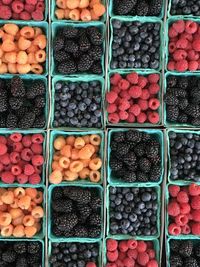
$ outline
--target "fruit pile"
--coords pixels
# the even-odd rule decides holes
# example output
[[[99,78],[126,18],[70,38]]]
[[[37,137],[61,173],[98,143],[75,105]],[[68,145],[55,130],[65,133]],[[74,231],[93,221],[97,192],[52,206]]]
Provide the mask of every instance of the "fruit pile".
[[[157,140],[154,135],[139,131],[135,130],[131,130],[127,131],[121,132],[116,132],[112,133],[110,145],[111,149],[110,159],[109,164],[111,171],[111,178],[119,181],[126,182],[158,182],[160,179],[162,173],[161,168],[161,149],[160,144]]]
[[[46,97],[46,92],[45,83],[41,80],[31,80],[31,85],[29,80],[23,80],[18,76],[14,76],[10,80],[0,79],[0,128],[19,128],[23,129],[36,128],[43,128],[46,123],[45,115]]]
[[[55,100],[54,121],[53,123],[54,127],[75,127],[79,128],[81,127],[96,128],[100,128],[102,125],[101,119],[102,115],[102,95],[101,97],[102,86],[99,81],[93,80],[95,81],[83,82],[64,82],[60,81],[55,83]]]
[[[179,76],[168,76],[167,81],[167,88],[165,96],[166,110],[166,117],[168,122],[184,124],[184,123],[191,124],[195,126],[200,126],[200,118],[199,120],[200,114],[200,77],[188,76],[183,77]]]
[[[183,0],[172,0],[171,3],[171,7],[170,14],[173,15],[187,15],[200,16],[200,1],[198,0],[192,0],[188,2],[189,1]]]
[[[8,20],[12,19],[17,20],[29,20],[42,21],[44,18],[45,4],[45,0],[2,0],[0,3],[0,19]]]
[[[168,70],[172,71],[175,70],[179,72],[192,71],[196,71],[200,69],[199,59],[200,53],[200,41],[199,37],[200,27],[198,23],[194,21],[188,20],[178,20],[170,25],[168,34],[169,36],[169,42],[168,47],[169,53],[168,66]]]
[[[196,184],[191,184],[187,186],[169,185],[168,189],[170,197],[167,210],[169,219],[168,231],[170,235],[181,235],[179,234],[186,235],[191,234],[200,236],[200,215],[199,211],[200,207],[200,186]]]
[[[160,74],[151,74],[147,76],[138,75],[135,71],[123,77],[118,73],[113,74],[110,79],[111,87],[110,92],[107,93],[106,96],[107,103],[108,121],[114,124],[122,122],[134,123],[135,122],[142,124],[148,122],[153,124],[157,124],[160,119],[158,111],[160,104],[159,98],[160,84],[159,86]]]
[[[42,266],[42,250],[43,250],[41,242],[37,241],[11,241],[13,242],[6,241],[2,241],[1,240],[0,245],[1,266],[6,267],[13,266],[17,267],[34,266]]]
[[[173,267],[183,266],[190,267],[197,267],[199,266],[200,256],[200,244],[198,240],[191,240],[187,239],[177,240],[171,239],[169,244],[170,246],[170,259],[169,257],[170,266]]]
[[[55,187],[52,192],[51,210],[52,224],[52,233],[57,237],[61,237],[98,238],[100,237],[102,228],[102,217],[101,213],[102,199],[99,192],[98,188],[94,187],[90,188],[78,187],[71,187]]]
[[[100,28],[93,26],[84,28],[80,27],[66,26],[58,30],[54,39],[54,53],[55,65],[56,71],[60,74],[69,74],[84,73],[101,74],[102,70],[101,59],[103,55],[103,45],[104,37],[102,33]]]
[[[22,184],[28,183],[33,184],[38,184],[41,182],[42,174],[42,170],[44,162],[43,151],[43,146],[44,138],[42,134],[36,134],[30,135],[32,134],[23,135],[20,133],[13,133],[7,136],[0,136],[0,178],[3,183],[11,184],[15,182]]]
[[[157,16],[161,15],[161,11],[163,6],[163,0],[149,0],[151,1],[145,0],[140,0],[142,1],[136,0],[113,0],[113,11],[115,15],[122,15],[141,16]]]
[[[51,263],[53,267],[56,266],[75,266],[75,265],[79,267],[98,267],[99,257],[99,247],[98,243],[77,243],[73,242],[75,243],[52,243],[52,250],[50,258],[50,263]]]
[[[84,21],[84,22],[100,20],[101,16],[106,12],[105,6],[102,2],[104,1],[98,0],[57,0],[56,3],[57,9],[56,7],[55,14],[58,20],[63,19],[78,21]]]
[[[141,69],[139,68],[148,69],[159,69],[160,63],[160,44],[161,46],[160,37],[160,23],[153,23],[151,22],[143,23],[139,21],[126,21],[114,19],[112,21],[113,34],[112,49],[112,57],[110,65],[111,69]]]
[[[110,187],[109,192],[109,204],[110,208],[109,213],[109,225],[110,223],[109,233],[112,235],[121,234],[135,236],[154,236],[158,233],[157,224],[159,218],[158,214],[159,206],[158,201],[159,201],[157,192],[155,187],[150,187],[142,188],[138,187]]]
[[[0,39],[1,37],[0,46],[0,62],[1,60],[0,69],[0,74],[10,73],[13,74],[28,74],[26,73],[42,74],[44,71],[44,64],[46,60],[46,52],[47,40],[45,34],[43,33],[43,29],[37,27],[27,26],[20,27],[16,24],[10,24],[4,24],[0,29]]]
[[[42,225],[42,219],[44,216],[44,211],[42,206],[43,198],[43,192],[38,189],[32,188],[23,188],[20,187],[16,188],[11,188],[7,189],[3,188],[0,188],[0,199],[1,203],[0,208],[0,220],[1,236],[5,238],[5,237],[9,237],[13,236],[19,238],[25,237],[27,238],[31,238],[37,234],[41,229]]]
[[[62,136],[58,136],[54,141],[53,145],[55,150],[53,157],[52,168],[52,172],[49,177],[50,182],[54,184],[58,184],[64,181],[74,181],[78,179],[84,180],[87,179],[94,183],[98,183],[101,178],[101,168],[103,163],[99,153],[101,142],[101,136],[96,134],[92,134],[90,135],[85,135],[76,137],[71,135],[66,137]]]
[[[106,267],[112,267],[125,266],[129,267],[136,266],[157,267],[159,266],[157,261],[156,258],[156,252],[152,241],[139,241],[131,239],[129,240],[125,240],[119,241],[112,239],[108,239],[107,242],[107,262]]]
[[[200,180],[200,156],[199,158],[200,150],[200,135],[196,134],[194,134],[191,132],[182,133],[174,132],[169,132],[169,142],[170,150],[169,148],[170,157],[170,161],[171,165],[170,170],[170,178],[173,180],[179,180],[194,181],[199,182]]]

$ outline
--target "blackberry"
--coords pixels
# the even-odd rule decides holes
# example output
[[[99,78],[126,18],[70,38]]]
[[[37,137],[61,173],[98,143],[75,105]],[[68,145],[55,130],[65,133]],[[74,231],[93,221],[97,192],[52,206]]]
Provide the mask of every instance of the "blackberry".
[[[196,259],[192,257],[188,257],[184,259],[184,265],[182,266],[193,267],[199,267],[199,265]]]
[[[116,158],[114,158],[112,157],[110,161],[110,167],[112,171],[118,171],[122,169],[123,167],[123,163]]]
[[[195,104],[188,104],[187,109],[186,107],[185,112],[188,116],[189,115],[194,118],[200,117],[200,106]]]
[[[57,200],[63,198],[63,191],[61,187],[55,187],[53,191],[52,198],[53,200]]]
[[[5,87],[5,80],[4,79],[0,79],[0,89],[4,89]],[[16,77],[18,77],[17,75]]]
[[[33,111],[36,116],[42,115],[40,114],[44,112],[44,109],[43,108],[39,108],[35,106],[34,105],[34,110]],[[41,97],[39,96],[35,98],[39,98],[38,97],[40,98]]]
[[[140,142],[142,137],[142,133],[136,130],[129,130],[125,133],[126,137],[126,140],[133,142],[139,143]]]
[[[64,195],[65,195],[71,199],[72,200],[80,203],[85,204],[89,203],[91,200],[91,194],[90,190],[81,188],[79,187],[68,187],[64,189]]]
[[[159,155],[159,147],[153,146],[152,147],[150,142],[148,146],[147,145],[146,153],[147,157],[151,160],[151,158],[155,158],[154,157]]]
[[[64,51],[62,50],[58,50],[60,51],[56,51],[54,54],[54,59],[58,62],[63,62],[70,59],[70,55]]]
[[[186,98],[179,98],[179,100],[178,107],[182,110],[184,111],[187,107],[188,105],[188,99]]]
[[[175,76],[171,76],[167,77],[167,85],[170,87],[175,87],[177,84],[177,77]]]
[[[26,257],[21,257],[17,259],[16,263],[16,267],[29,267],[29,265],[27,261]]]
[[[173,252],[177,252],[179,248],[180,244],[180,241],[172,239],[170,242],[170,248]]]
[[[123,159],[123,161],[126,165],[130,166],[135,164],[133,163],[135,163],[137,159],[135,153],[131,151],[131,152],[125,155]]]
[[[102,67],[100,62],[96,62],[96,60],[92,65],[91,69],[90,69],[93,74],[101,74],[102,72]]]
[[[144,143],[140,143],[138,144],[134,147],[134,151],[136,155],[136,156],[141,157],[145,155],[146,151],[146,144]]]
[[[125,15],[130,13],[131,11],[135,6],[137,2],[137,0],[114,0],[113,3],[114,13],[117,15]]]
[[[25,114],[26,113],[28,112],[28,107],[22,106],[22,107],[15,111],[15,115],[16,114],[18,118],[22,118]],[[34,112],[35,114],[35,109]]]
[[[179,254],[184,257],[190,257],[192,255],[193,247],[193,242],[190,240],[185,240],[182,242],[180,242],[179,250]]]
[[[15,252],[11,250],[7,250],[3,252],[2,255],[2,260],[7,263],[14,263],[16,259],[16,252]]]
[[[102,201],[100,197],[96,196],[93,197],[93,195],[91,201],[89,204],[92,210],[96,210],[100,208],[101,208],[102,204]]]
[[[154,165],[156,166],[152,166],[151,169],[149,176],[150,181],[155,182],[159,181],[161,174],[161,169],[160,165]]]
[[[42,116],[36,117],[36,118],[33,124],[33,128],[41,128],[45,127],[46,121],[45,117],[43,114]]]
[[[53,227],[52,231],[54,235],[58,237],[62,236],[63,232],[62,230],[61,232],[60,228],[59,230],[57,226],[53,226]]]
[[[77,226],[75,226],[74,229],[75,237],[87,237],[88,235],[88,231],[86,227],[79,225]]]
[[[76,226],[78,222],[78,218],[76,214],[74,213],[67,213],[67,214],[59,216],[58,218],[57,216],[57,226],[59,230],[64,231],[69,231],[74,228],[75,224]]]
[[[32,112],[28,112],[28,114],[27,112],[21,120],[20,118],[19,124],[19,128],[27,129],[32,127],[34,123],[35,119],[35,114]]]
[[[34,264],[39,263],[39,259],[38,254],[31,254],[29,255],[28,255],[27,259],[28,265],[29,263],[31,267],[33,263],[34,266]]]
[[[137,179],[136,173],[132,171],[133,172],[130,171],[128,172],[126,172],[122,178],[125,182],[130,182],[128,183],[135,182]]]
[[[184,113],[180,113],[178,117],[178,120],[176,120],[180,123],[187,123],[188,121],[188,116]]]
[[[127,143],[119,143],[117,149],[117,154],[121,156],[125,156],[129,151],[130,147]]]
[[[90,42],[94,45],[98,45],[98,46],[102,44],[104,39],[102,34],[98,28],[94,26],[90,27],[87,29],[88,35],[90,39]]]
[[[0,114],[2,112],[6,112],[8,109],[7,99],[3,97],[1,97],[0,100]]]
[[[126,137],[125,134],[125,132],[117,132],[113,133],[112,137],[114,141],[118,142],[116,143],[124,142]]]
[[[4,88],[0,88],[0,98],[4,98],[7,99],[7,90],[5,86]]]
[[[88,218],[91,213],[92,212],[90,207],[88,206],[82,206],[78,207],[78,210],[81,216],[81,220],[82,219],[86,220]]]
[[[139,170],[136,174],[137,178],[137,181],[142,182],[148,182],[149,180],[148,174],[140,171]]]
[[[190,92],[190,96],[192,97],[192,102],[195,103],[199,103],[200,101],[200,92],[199,88],[195,87],[196,88],[192,88]]]
[[[167,91],[167,93],[176,97],[183,97],[183,98],[187,96],[187,91],[185,89],[177,88],[168,88]]]
[[[182,89],[187,89],[188,85],[189,87],[189,82],[188,77],[179,77],[178,80],[178,86]]]
[[[164,0],[151,0],[149,4],[149,11],[148,15],[152,16],[156,16],[160,15],[162,9],[163,1]]]
[[[67,40],[66,42],[65,40],[65,52],[70,53],[74,53],[78,51],[79,50],[79,46],[78,45],[75,41],[71,40]]]
[[[170,257],[170,266],[173,267],[179,267],[180,266],[181,267],[183,264],[182,258],[178,255],[176,254],[172,255]]]
[[[86,52],[91,48],[91,44],[87,36],[86,35],[82,35],[79,39],[79,47],[80,51],[85,52]]]
[[[6,120],[6,128],[17,128],[18,126],[18,118],[13,113],[9,113]]]
[[[157,156],[150,158],[151,163],[155,165],[156,165],[160,164],[161,160],[161,159],[160,155],[157,155]]]
[[[4,113],[1,113],[0,116],[0,128],[6,128],[6,115],[1,115]]]
[[[149,159],[145,158],[141,158],[139,161],[139,164],[140,170],[144,172],[145,173],[149,173],[151,168],[151,163]]]
[[[173,96],[174,95],[168,94],[166,94],[164,98],[165,102],[167,105],[171,105],[174,106],[175,104],[175,106],[179,104],[179,102],[178,98]]]
[[[15,242],[13,246],[14,251],[18,254],[21,254],[26,253],[27,249],[27,247],[26,242]]]
[[[89,217],[89,224],[93,226],[101,226],[101,222],[102,224],[101,220],[101,216],[100,215],[96,213],[92,213]]]
[[[64,38],[59,35],[57,35],[54,40],[54,44],[53,47],[54,51],[58,51],[64,48],[65,42]]]
[[[112,140],[110,145],[111,151],[116,151],[117,149],[117,142],[113,141]]]
[[[43,81],[36,81],[38,82],[34,82],[31,86],[29,90],[27,90],[26,97],[29,99],[33,99],[37,96],[45,94],[45,83],[44,85]]]
[[[141,16],[145,16],[147,15],[149,11],[149,7],[148,3],[144,0],[140,0],[137,4],[135,9],[136,15]]]
[[[77,67],[75,61],[72,59],[70,59],[64,62],[60,62],[62,63],[58,64],[57,69],[60,74],[72,74],[77,72]]]
[[[85,55],[82,55],[78,63],[78,69],[80,72],[84,72],[89,70],[91,67],[93,63],[93,59],[87,54],[83,54]]]
[[[91,47],[88,53],[89,53],[89,54],[93,59],[94,60],[100,60],[103,54],[103,49],[99,46],[94,46],[92,47]]]
[[[23,80],[18,76],[16,76],[12,78],[11,81],[11,94],[15,97],[24,97],[26,93],[26,92]]]
[[[44,108],[46,103],[46,101],[45,97],[41,96],[37,96],[34,100],[35,107],[38,108]]]
[[[65,38],[72,39],[77,37],[78,35],[78,29],[74,27],[68,26],[63,28],[63,32],[62,33]]]
[[[100,236],[101,234],[101,227],[89,227],[88,232],[88,236],[91,238],[95,238]]]
[[[171,122],[176,122],[178,118],[179,114],[179,108],[176,106],[168,106],[167,109],[167,120]]]
[[[73,207],[73,202],[71,200],[67,199],[57,199],[59,200],[54,200],[52,203],[52,209],[57,212],[61,212],[66,213],[71,212]],[[61,204],[62,202],[62,206]]]
[[[33,241],[29,241],[31,242],[27,242],[27,252],[31,254],[36,254],[40,252],[41,250],[41,243],[39,242]]]
[[[195,247],[194,252],[195,250],[195,255],[198,257],[200,257],[200,245],[198,243]]]
[[[16,110],[20,109],[23,105],[23,101],[24,102],[23,98],[11,97],[9,100],[9,104],[12,110]]]

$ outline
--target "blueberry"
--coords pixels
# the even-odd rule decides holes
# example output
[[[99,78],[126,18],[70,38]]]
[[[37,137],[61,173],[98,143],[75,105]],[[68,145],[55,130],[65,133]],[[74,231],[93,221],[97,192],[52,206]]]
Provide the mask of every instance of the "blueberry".
[[[58,82],[55,84],[55,90],[57,90],[57,91],[61,89],[62,87],[62,83]]]
[[[74,126],[76,126],[78,123],[78,119],[75,117],[70,119],[70,123]]]
[[[62,89],[62,93],[65,94],[68,92],[69,92],[69,88],[66,84]]]
[[[122,25],[122,22],[119,20],[115,20],[117,19],[113,20],[112,24],[113,26],[113,28],[118,29],[120,29]]]

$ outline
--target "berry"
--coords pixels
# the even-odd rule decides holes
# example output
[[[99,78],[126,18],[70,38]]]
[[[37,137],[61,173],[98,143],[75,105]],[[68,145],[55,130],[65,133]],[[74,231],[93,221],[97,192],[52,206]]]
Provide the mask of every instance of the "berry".
[[[180,186],[174,185],[170,185],[168,188],[170,196],[173,197],[177,197],[177,196],[180,191]]]
[[[188,203],[189,202],[189,198],[187,193],[182,191],[180,191],[177,195],[177,201],[180,203]]]
[[[116,240],[112,239],[108,239],[107,242],[107,250],[110,251],[115,251],[116,250],[118,246],[118,242]]]
[[[181,230],[180,226],[179,226],[174,223],[173,223],[169,225],[168,230],[169,234],[172,235],[180,235],[181,234]]]
[[[171,216],[175,217],[179,215],[180,213],[180,208],[179,204],[175,202],[172,202],[168,204],[168,214]]]
[[[191,207],[196,210],[200,209],[200,196],[193,196],[190,203],[191,203]]]
[[[146,266],[149,261],[149,255],[145,252],[140,252],[139,254],[138,252],[137,261],[141,266]]]
[[[111,262],[115,262],[118,258],[118,251],[116,250],[114,251],[108,251],[107,254],[107,259]]]

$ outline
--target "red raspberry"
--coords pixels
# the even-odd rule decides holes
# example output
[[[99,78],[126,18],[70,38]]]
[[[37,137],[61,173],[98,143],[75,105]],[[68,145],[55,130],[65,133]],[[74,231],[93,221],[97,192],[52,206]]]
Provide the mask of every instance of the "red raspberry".
[[[20,18],[20,14],[13,12],[12,15],[12,19],[19,20]]]
[[[136,119],[134,115],[131,113],[129,113],[127,120],[127,122],[132,123],[134,123]]]
[[[118,259],[115,263],[116,263],[117,267],[124,267],[124,265],[122,261]]]
[[[114,92],[118,95],[121,91],[121,89],[117,86],[112,86],[111,91],[112,92]]]
[[[137,86],[132,86],[129,90],[129,94],[132,98],[136,99],[140,97],[142,93],[142,91],[141,87]]]
[[[115,262],[118,258],[118,250],[114,250],[116,251],[108,251],[107,254],[107,259],[111,262]]]
[[[160,105],[160,101],[156,98],[151,98],[148,103],[149,104],[149,108],[153,110],[157,110],[158,109]]]
[[[176,43],[176,48],[181,49],[186,49],[188,45],[188,40],[183,38],[180,38]]]
[[[118,245],[118,241],[113,239],[108,239],[107,242],[107,251],[115,251],[117,249]]]
[[[121,91],[120,93],[120,97],[123,99],[130,100],[131,98],[131,97],[128,92],[128,90],[124,91]]]
[[[188,222],[188,216],[183,214],[179,214],[175,219],[176,224],[179,226],[183,226],[187,224]]]
[[[143,112],[141,112],[137,117],[137,121],[138,123],[142,123],[146,122],[147,118],[147,115]]]
[[[13,151],[20,152],[23,150],[23,146],[21,142],[17,143],[13,143]]]
[[[11,6],[13,11],[14,12],[19,14],[20,13],[24,10],[24,4],[19,0],[14,0]]]
[[[170,38],[174,38],[174,37],[178,36],[178,32],[172,27],[170,27],[168,34]]]
[[[29,183],[32,184],[39,184],[41,181],[41,177],[37,174],[31,174],[33,175],[29,176]]]
[[[38,2],[36,5],[36,10],[43,12],[44,12],[45,8],[45,4],[42,2]]]
[[[7,139],[3,136],[0,135],[0,144],[5,144],[6,146],[7,142]]]
[[[131,240],[133,239],[127,241],[127,245],[129,249],[135,249],[137,246],[137,240]]]
[[[193,223],[191,227],[192,234],[195,235],[200,235],[200,223],[196,222],[198,223]]]
[[[136,259],[138,254],[138,253],[137,249],[129,249],[127,253],[127,256],[132,259]]]
[[[134,72],[129,74],[126,76],[126,79],[132,84],[136,85],[138,83],[138,79],[139,79],[138,73]]]
[[[107,262],[106,267],[119,267],[115,264],[117,263],[108,263]]]
[[[179,20],[175,22],[172,24],[173,30],[174,28],[176,32],[179,33],[183,33],[185,29],[185,24],[184,20]]]
[[[108,92],[106,95],[106,101],[110,104],[114,103],[116,101],[117,97],[118,97],[116,92],[110,91],[112,92]]]
[[[118,109],[122,111],[128,110],[130,108],[130,104],[128,100],[124,99],[120,99],[119,102],[119,104]]]
[[[139,254],[138,252],[137,262],[142,266],[146,266],[149,261],[149,254],[148,256],[147,252],[140,252]]]
[[[181,60],[175,63],[175,69],[180,72],[184,72],[184,71],[188,70],[188,64],[187,60]]]
[[[120,110],[119,115],[120,120],[124,121],[128,119],[128,112],[126,111],[121,111]]]
[[[21,184],[26,184],[28,181],[28,176],[22,173],[23,174],[18,175],[16,178],[17,182]]]
[[[119,254],[118,259],[121,260],[125,259],[126,257],[126,253],[124,252],[119,251]]]
[[[1,156],[7,153],[7,146],[5,144],[1,143],[0,146],[0,156]]]
[[[160,86],[156,83],[152,83],[149,87],[149,90],[150,94],[157,94],[160,90]]]
[[[11,4],[13,0],[2,0],[2,3],[6,5],[10,5]]]
[[[147,246],[146,242],[142,241],[138,241],[137,246],[137,251],[140,252],[145,252],[147,250]]]
[[[32,150],[34,154],[42,154],[43,150],[43,149],[42,145],[38,144],[32,144],[31,146],[31,150]]]
[[[33,20],[38,21],[42,21],[44,18],[43,12],[37,9],[36,11],[32,12],[31,16],[32,15]]]
[[[168,228],[168,231],[170,235],[180,235],[181,233],[181,227],[174,223],[171,223]]]
[[[200,209],[200,196],[193,196],[191,199],[191,203],[190,201],[191,208],[196,210]]]
[[[33,156],[33,151],[32,153],[31,149],[27,148],[24,148],[21,153],[21,156],[22,160],[28,161],[32,161],[31,160]]]
[[[1,178],[2,182],[9,184],[10,184],[14,183],[15,179],[15,177],[10,171],[6,171],[2,173],[1,174]]]
[[[192,210],[191,212],[192,220],[196,222],[200,222],[200,214],[199,210]]]
[[[174,42],[170,42],[168,46],[169,53],[172,54],[176,51],[176,43]]]
[[[175,70],[175,62],[173,61],[169,61],[167,66],[168,70],[172,71]]]
[[[135,266],[135,262],[134,259],[126,258],[123,260],[124,267],[134,267]]]
[[[182,226],[181,229],[181,233],[187,235],[191,233],[191,229],[189,225],[185,224],[187,225]]]
[[[120,74],[118,73],[116,73],[110,77],[110,83],[113,85],[117,85],[122,78]]]
[[[180,213],[183,214],[189,214],[191,209],[190,206],[190,204],[186,203],[181,203],[180,206]]]
[[[11,167],[11,171],[14,176],[20,175],[22,172],[22,170],[20,166],[18,165],[14,165]]]
[[[11,171],[12,164],[10,164],[5,166],[4,167],[4,171]]]
[[[189,71],[194,71],[198,70],[199,66],[198,62],[196,61],[189,61],[188,66]]]
[[[114,104],[109,104],[107,108],[107,112],[110,113],[115,113],[117,111],[117,107],[116,104],[112,103]]]
[[[148,101],[146,100],[139,99],[138,103],[142,111],[144,111],[148,109]]]
[[[176,185],[170,185],[168,188],[168,189],[170,196],[175,197],[177,197],[177,195],[180,191],[180,186]]]
[[[33,166],[30,164],[26,164],[24,167],[24,174],[28,176],[29,176],[33,174],[34,174],[35,170]]]
[[[159,122],[160,118],[159,114],[156,112],[150,112],[148,115],[148,119],[150,123],[155,124],[157,124]]]
[[[119,123],[119,117],[117,113],[113,113],[108,115],[108,120],[109,122],[114,124]]]
[[[187,22],[186,20],[185,27],[185,32],[190,34],[194,34],[198,29],[198,24],[196,22],[188,20]]]
[[[18,133],[14,133],[12,134],[11,134],[9,138],[14,142],[16,143],[21,141],[22,139],[22,134]]]
[[[128,89],[130,85],[129,81],[128,81],[125,79],[121,79],[118,84],[118,87],[122,90],[127,90]]]
[[[153,260],[151,260],[147,263],[147,267],[158,267],[159,266],[157,261],[152,259]]]
[[[43,143],[44,139],[43,135],[41,134],[33,134],[31,138],[32,142],[32,143],[41,144]]]
[[[120,251],[122,252],[126,252],[128,249],[127,241],[120,241],[118,246]]]
[[[93,262],[88,262],[86,265],[86,267],[97,267],[97,265]]]
[[[170,202],[168,205],[168,214],[173,217],[175,217],[179,215],[180,213],[180,207],[178,203],[176,202]]]
[[[4,169],[4,166],[1,162],[0,164],[0,171],[1,173]]]
[[[193,40],[193,35],[186,32],[185,32],[181,34],[180,37],[181,39],[185,39],[189,41],[190,42],[194,41]]]
[[[23,146],[26,147],[30,147],[32,143],[32,139],[31,135],[25,135],[24,137],[23,135],[22,142]]]
[[[41,155],[33,155],[32,159],[31,160],[33,165],[35,166],[39,166],[43,165],[44,161],[44,157]]]
[[[189,50],[188,53],[188,59],[192,61],[195,61],[199,59],[199,53],[194,50]]]
[[[148,90],[149,89],[143,89],[142,92],[142,94],[140,98],[144,100],[148,100],[150,96],[150,94]]]
[[[35,173],[40,174],[42,173],[42,166],[34,166]]]
[[[26,2],[27,4],[36,5],[38,0],[26,0]]]
[[[194,196],[198,196],[200,193],[200,186],[194,183],[192,184],[190,184],[188,188],[189,194],[189,195]]]
[[[141,76],[139,76],[138,81],[138,86],[142,88],[142,89],[147,85],[148,81],[147,77]]]
[[[0,19],[7,20],[9,20],[11,18],[12,14],[11,10],[9,6],[6,6],[2,5],[2,7],[0,4]]]
[[[28,13],[32,13],[35,9],[35,6],[34,5],[26,4],[25,3],[24,10],[27,11]]]
[[[160,79],[160,75],[155,73],[156,74],[150,74],[148,77],[148,81],[153,84],[156,83],[158,83]]]
[[[30,13],[26,12],[28,11],[24,11],[20,13],[20,19],[23,20],[31,20],[31,16]]]
[[[135,104],[131,106],[129,110],[130,112],[134,114],[134,116],[138,116],[140,114],[141,110],[140,106],[137,104]]]
[[[150,259],[154,259],[156,255],[155,250],[153,249],[147,249],[147,254],[148,254]]]
[[[184,50],[188,50],[187,51],[192,49],[192,43],[188,43],[188,45],[186,49]]]
[[[189,202],[189,198],[187,193],[183,191],[180,191],[177,195],[177,201],[180,203],[188,203]]]
[[[173,54],[173,58],[175,61],[179,61],[187,58],[187,52],[186,51],[182,49],[180,49],[176,50]]]
[[[0,157],[0,162],[4,165],[9,165],[11,163],[10,158],[8,153],[5,154],[1,156]]]

